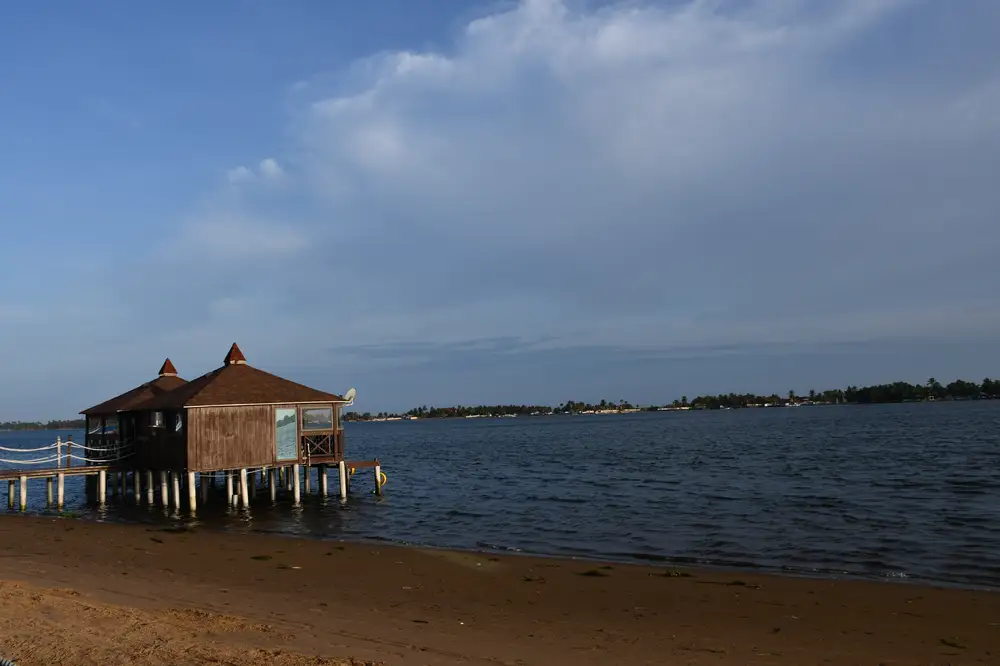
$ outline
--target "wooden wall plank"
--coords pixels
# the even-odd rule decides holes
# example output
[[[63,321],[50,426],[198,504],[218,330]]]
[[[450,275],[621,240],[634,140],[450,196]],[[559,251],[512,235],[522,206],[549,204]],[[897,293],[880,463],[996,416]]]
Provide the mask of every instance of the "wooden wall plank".
[[[273,465],[275,461],[275,432],[274,407],[267,405],[191,408],[187,410],[188,462],[190,471],[207,471]]]

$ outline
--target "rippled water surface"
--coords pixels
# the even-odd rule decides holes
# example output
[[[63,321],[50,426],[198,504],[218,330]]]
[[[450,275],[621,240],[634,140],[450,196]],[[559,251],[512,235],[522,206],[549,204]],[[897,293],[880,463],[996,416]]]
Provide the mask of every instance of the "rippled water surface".
[[[359,470],[346,506],[335,499],[336,474],[330,474],[332,498],[309,496],[300,508],[283,499],[273,506],[260,493],[249,514],[230,510],[220,496],[199,509],[197,521],[226,529],[249,529],[329,538],[376,539],[470,549],[495,549],[634,561],[680,561],[818,573],[903,578],[1000,588],[1000,402],[985,402],[588,416],[347,424],[347,449],[349,459],[379,458],[388,477],[383,498],[375,498],[370,471]],[[156,508],[113,505],[100,512],[85,507],[81,480],[71,480],[66,488],[72,506],[104,519],[156,521],[191,520]],[[55,433],[0,433],[0,445],[25,446],[54,440]],[[31,487],[31,510],[44,510],[44,482]]]

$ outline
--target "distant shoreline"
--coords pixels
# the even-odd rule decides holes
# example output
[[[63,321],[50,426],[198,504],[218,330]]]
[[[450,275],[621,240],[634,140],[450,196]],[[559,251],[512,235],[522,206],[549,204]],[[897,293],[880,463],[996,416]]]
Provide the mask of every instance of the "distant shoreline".
[[[775,403],[753,404],[741,406],[719,406],[711,407],[699,405],[666,406],[660,407],[655,406],[625,409],[614,409],[571,411],[556,411],[524,413],[495,413],[477,414],[437,413],[433,415],[419,416],[409,414],[384,417],[374,416],[367,418],[352,414],[345,416],[346,422],[384,422],[430,420],[525,418],[594,415],[613,415],[645,413],[722,411],[810,407],[833,407],[902,404],[927,404],[964,402],[987,402],[1000,400],[1000,396],[990,396],[974,398],[948,398],[937,400],[909,400],[874,402],[842,402],[838,403],[805,401],[797,402],[784,401]],[[441,412],[456,408],[440,408]],[[479,407],[475,409],[489,409]]]
[[[611,414],[650,411],[690,411],[815,406],[851,404],[876,404],[992,400],[1000,399],[1000,382],[987,377],[980,383],[959,379],[944,385],[931,376],[924,384],[917,385],[900,381],[863,387],[849,386],[845,389],[811,390],[805,395],[797,395],[795,391],[787,391],[787,398],[776,394],[760,395],[749,393],[734,393],[698,396],[691,400],[684,396],[668,404],[641,406],[622,400],[604,400],[594,403],[569,400],[556,407],[545,405],[489,405],[437,407],[419,406],[404,413],[347,411],[344,415],[344,421],[378,421],[413,420],[433,418],[491,418],[561,414]],[[0,422],[0,432],[51,430],[82,430],[87,426],[84,419],[21,422],[15,421]]]

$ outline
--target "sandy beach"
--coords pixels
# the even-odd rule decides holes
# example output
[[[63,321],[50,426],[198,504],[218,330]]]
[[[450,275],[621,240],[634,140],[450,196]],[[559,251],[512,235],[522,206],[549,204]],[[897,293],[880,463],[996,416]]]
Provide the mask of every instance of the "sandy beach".
[[[22,666],[74,664],[384,664],[388,665],[681,664],[873,664],[994,664],[1000,662],[1000,594],[883,582],[824,580],[469,553],[129,525],[101,524],[73,518],[0,517],[0,653]]]

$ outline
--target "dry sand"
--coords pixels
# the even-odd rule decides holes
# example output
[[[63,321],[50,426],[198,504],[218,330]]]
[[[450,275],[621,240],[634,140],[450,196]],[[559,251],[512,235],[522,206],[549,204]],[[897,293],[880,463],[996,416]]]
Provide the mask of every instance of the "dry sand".
[[[718,571],[682,570],[417,549],[93,523],[79,520],[6,516],[0,522],[0,653],[21,665],[226,664],[548,665],[689,664],[699,665],[918,664],[1000,664],[1000,594],[890,583],[802,579]]]

